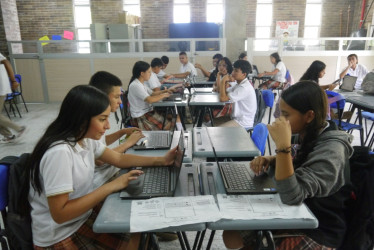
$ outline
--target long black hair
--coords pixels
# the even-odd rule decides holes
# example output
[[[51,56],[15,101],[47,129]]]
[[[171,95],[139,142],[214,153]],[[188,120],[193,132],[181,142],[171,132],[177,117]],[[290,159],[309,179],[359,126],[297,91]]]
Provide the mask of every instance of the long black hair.
[[[312,63],[300,79],[300,81],[305,80],[311,80],[317,82],[315,83],[319,83],[319,78],[320,72],[326,68],[326,64],[321,61],[317,60],[316,60],[312,62]]]
[[[130,85],[135,79],[139,78],[142,72],[146,72],[150,67],[150,66],[151,65],[144,61],[137,61],[134,65],[132,71],[132,76],[130,80],[129,85],[130,87]]]
[[[274,54],[273,52],[270,56],[274,58],[276,61],[275,65],[279,63],[281,60],[280,56],[276,51]]]
[[[224,57],[220,59],[217,64],[217,68],[218,70],[218,65],[220,61],[224,61],[227,66],[226,69],[227,69],[227,73],[230,74],[232,73],[233,69],[233,65],[229,58],[228,57]]]
[[[291,107],[296,110],[303,114],[307,113],[311,109],[315,115],[313,120],[307,125],[306,130],[301,142],[300,150],[298,150],[294,163],[295,167],[301,166],[301,165],[306,159],[308,155],[312,150],[315,143],[315,141],[319,134],[321,129],[326,125],[327,103],[327,98],[326,94],[319,86],[319,85],[312,81],[300,81],[283,91],[281,98],[285,102]]]
[[[100,114],[106,110],[110,104],[108,97],[105,93],[92,86],[86,85],[79,85],[72,88],[65,97],[61,105],[60,111],[56,119],[50,124],[41,138],[36,145],[30,157],[27,165],[30,169],[30,178],[31,184],[36,191],[40,194],[42,190],[41,182],[39,177],[40,173],[40,163],[43,156],[48,149],[56,145],[67,142],[74,145],[84,137],[89,129],[91,118]]]

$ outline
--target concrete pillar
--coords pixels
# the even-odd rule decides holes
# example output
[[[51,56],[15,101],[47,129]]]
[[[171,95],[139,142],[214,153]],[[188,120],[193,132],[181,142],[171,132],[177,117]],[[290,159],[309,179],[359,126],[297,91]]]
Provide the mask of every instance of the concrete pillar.
[[[17,9],[16,0],[0,0],[1,8],[1,12],[4,27],[5,37],[5,43],[6,41],[17,40],[21,40],[21,35]],[[13,52],[16,53],[23,53],[21,44],[17,44],[12,47]],[[1,51],[1,53],[9,54],[7,53],[9,53],[7,48],[6,47],[6,51]]]

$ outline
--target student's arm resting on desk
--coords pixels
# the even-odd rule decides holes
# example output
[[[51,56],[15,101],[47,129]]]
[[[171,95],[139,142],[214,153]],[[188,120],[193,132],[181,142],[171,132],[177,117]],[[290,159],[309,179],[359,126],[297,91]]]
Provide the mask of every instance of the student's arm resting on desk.
[[[165,98],[170,96],[170,93],[168,92],[164,92],[166,93],[158,94],[160,95],[149,96],[144,99],[144,101],[148,103],[152,103],[157,102]]]
[[[142,131],[138,128],[134,127],[130,128],[124,128],[117,131],[111,134],[105,136],[106,145],[110,145],[119,139],[126,134],[126,135],[130,135],[135,131]]]
[[[271,76],[276,75],[279,71],[279,69],[275,68],[274,70],[270,72],[266,71],[265,71],[262,73],[258,74],[258,78],[259,76],[260,78],[264,76]]]
[[[48,201],[49,209],[52,217],[55,222],[60,224],[71,220],[80,216],[97,205],[100,202],[105,199],[108,195],[112,193],[120,190],[128,186],[129,181],[137,179],[137,176],[141,175],[142,171],[137,170],[133,170],[128,173],[121,175],[111,182],[107,183],[88,194],[81,197],[75,199],[69,200],[69,193],[59,194],[52,196],[47,197]]]
[[[226,76],[222,78],[221,82],[219,83],[219,87],[220,91],[219,92],[220,100],[221,102],[225,102],[230,100],[229,96],[227,95],[226,88],[226,84],[229,80],[229,76],[227,74]]]
[[[191,74],[191,72],[184,72],[186,73],[182,73],[172,74],[175,78],[185,78]]]
[[[164,89],[164,90],[153,91],[153,92],[151,96],[155,96],[160,95],[165,93],[169,93],[172,92],[172,91],[168,89]]]

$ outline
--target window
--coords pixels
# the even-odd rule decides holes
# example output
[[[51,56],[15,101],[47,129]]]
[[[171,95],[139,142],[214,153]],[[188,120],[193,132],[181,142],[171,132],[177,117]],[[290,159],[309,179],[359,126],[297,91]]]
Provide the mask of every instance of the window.
[[[92,23],[90,5],[90,1],[88,0],[75,0],[73,1],[74,7],[74,16],[76,32],[77,40],[91,40],[90,25]],[[87,42],[79,42],[78,45],[78,52],[81,53],[90,53],[90,44]]]
[[[207,0],[207,22],[222,23],[223,23],[224,14],[223,9],[223,0]]]
[[[255,37],[258,38],[270,38],[271,36],[271,31],[272,21],[273,11],[272,0],[257,0],[256,19],[256,26]],[[269,46],[271,42],[270,40],[256,40],[254,46],[255,46],[255,50],[269,50]]]
[[[125,12],[126,10],[128,14],[134,15],[139,17],[141,16],[140,9],[140,0],[123,0],[123,9]]]
[[[306,38],[318,38],[320,34],[321,19],[322,5],[321,0],[307,0],[306,7],[305,19],[304,36]]]
[[[174,0],[174,6],[173,15],[174,23],[190,23],[190,9],[189,0]]]

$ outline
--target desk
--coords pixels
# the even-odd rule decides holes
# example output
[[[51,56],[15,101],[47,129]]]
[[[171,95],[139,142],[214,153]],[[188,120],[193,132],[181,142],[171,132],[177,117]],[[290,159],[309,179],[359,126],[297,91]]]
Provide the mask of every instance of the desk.
[[[209,112],[210,118],[213,123],[212,107],[215,106],[223,106],[227,103],[230,103],[228,102],[221,102],[219,98],[219,94],[215,92],[211,92],[213,93],[198,93],[191,95],[189,105],[192,106],[196,107],[196,111],[197,113],[195,119],[194,126],[196,123],[198,128],[202,126],[203,118],[206,112]]]
[[[184,133],[184,137],[185,155],[183,161],[185,163],[191,163],[192,161],[192,151],[193,153],[192,146],[192,132],[190,131],[185,131]],[[126,152],[126,153],[144,156],[162,156],[166,154],[166,152],[170,149],[165,149],[145,150],[134,150],[133,148],[129,148]],[[179,135],[180,137],[180,131],[174,131],[173,139],[171,144],[171,148],[172,148],[178,145]]]
[[[217,155],[217,157],[249,157],[251,158],[260,155],[260,152],[245,129],[241,127],[194,127],[193,130],[193,157],[215,157],[208,135],[208,132]]]
[[[192,83],[193,84],[195,88],[199,88],[203,87],[201,88],[209,87],[213,87],[213,86],[215,82],[216,81],[210,81],[198,80]]]

